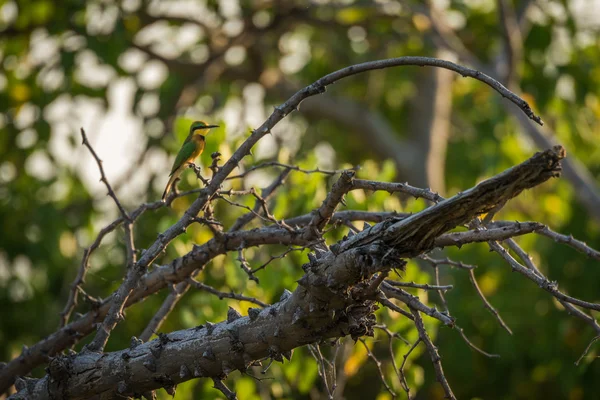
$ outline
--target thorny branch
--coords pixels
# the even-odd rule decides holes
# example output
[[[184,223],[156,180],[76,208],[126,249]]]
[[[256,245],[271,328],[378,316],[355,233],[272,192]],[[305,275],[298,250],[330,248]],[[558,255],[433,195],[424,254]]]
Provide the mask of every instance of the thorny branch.
[[[485,308],[486,308],[493,314],[500,324],[508,333],[512,335],[512,331],[504,321],[501,317],[498,312],[491,304],[487,299],[481,290],[478,284],[473,270],[469,270],[469,277],[473,286],[476,290],[477,293],[482,300],[484,304]]]
[[[396,398],[396,394],[386,381],[384,373],[382,369],[382,363],[373,353],[367,344],[365,340],[361,338],[360,341],[363,345],[367,352],[369,358],[372,359],[378,369],[379,377],[385,388],[388,393],[394,398]]]
[[[101,182],[103,182],[107,188],[109,196],[113,199],[119,210],[123,218],[130,221],[130,216],[120,202],[108,181],[106,177],[102,163],[103,163],[89,142],[86,134],[83,128],[81,128],[82,144],[86,146],[94,158],[98,166],[101,176]]]
[[[146,343],[150,339],[153,334],[157,333],[160,327],[171,311],[172,311],[179,300],[188,290],[190,286],[188,282],[181,282],[171,288],[170,292],[163,302],[160,308],[152,318],[140,336],[139,339]]]
[[[414,317],[415,325],[419,333],[419,337],[422,342],[425,343],[427,350],[429,354],[435,370],[437,379],[444,389],[445,397],[451,399],[456,399],[444,374],[441,362],[441,358],[436,347],[431,340],[426,330],[422,319],[419,313],[416,309],[411,308],[411,311]]]
[[[534,185],[552,176],[553,173],[544,172],[546,168],[550,168],[550,172],[557,168],[555,164],[540,163],[529,161],[502,174],[492,181],[495,185],[483,182],[478,187],[450,199],[444,201],[412,216],[399,219],[395,217],[386,219],[374,226],[368,226],[361,232],[353,237],[347,238],[343,244],[320,256],[320,261],[314,258],[305,266],[306,276],[299,281],[299,286],[294,295],[283,296],[282,303],[272,306],[295,311],[291,314],[282,313],[293,320],[308,318],[317,312],[318,308],[310,303],[309,297],[301,293],[315,289],[315,296],[321,296],[322,290],[318,286],[330,281],[334,285],[347,285],[363,276],[386,276],[382,273],[391,267],[387,263],[415,253],[421,254],[439,243],[443,243],[447,245],[466,244],[474,241],[495,239],[502,240],[520,233],[524,230],[533,231],[540,228],[539,224],[523,223],[502,223],[490,230],[474,229],[457,238],[455,234],[441,234],[429,244],[429,241],[424,241],[422,237],[432,230],[440,229],[434,224],[447,224],[449,208],[448,204],[469,204],[468,209],[461,211],[466,214],[462,219],[451,215],[451,219],[457,224],[465,224],[475,210],[489,208],[470,203],[470,196],[478,196],[486,201],[486,195],[481,192],[485,187],[498,192],[498,188],[507,187],[512,197],[521,190],[518,181],[519,176],[527,181],[527,185]],[[242,243],[247,246],[272,243],[293,242],[298,245],[306,245],[302,230],[291,232],[276,225],[258,229],[259,230],[232,232],[222,232],[221,236],[195,248],[190,255],[177,260],[170,266],[160,267],[145,275],[138,289],[129,297],[130,304],[157,290],[167,282],[185,281],[190,274],[202,269],[203,265],[215,256],[228,251],[238,251]],[[419,327],[419,321],[415,315],[419,315],[419,311],[438,319],[451,326],[455,326],[452,318],[424,304],[416,297],[384,282],[381,286],[382,293],[379,299],[382,304],[386,305],[384,294],[401,302],[411,310],[410,318]],[[206,365],[198,369],[198,375],[193,372],[193,376],[220,376],[240,368],[230,361],[223,362],[217,375],[213,375],[205,368],[213,368]],[[321,263],[333,262],[338,262],[337,267],[350,273],[351,278],[344,278],[331,267],[323,269],[315,266]],[[368,248],[366,254],[379,254],[381,261],[374,264],[363,261],[356,251],[364,252]],[[378,266],[374,269],[366,270],[357,276],[354,271],[355,266],[351,268],[345,263]],[[164,335],[147,344],[154,347],[158,342],[166,347],[171,339]],[[394,247],[388,249],[381,239],[389,240],[391,232],[395,232],[397,239],[391,241]],[[337,279],[312,277],[318,271],[326,271]],[[191,368],[181,366],[180,379],[188,379]],[[97,310],[98,315],[104,315],[111,303],[105,301]],[[77,356],[72,360],[85,370],[89,370],[88,364],[78,364],[86,359]],[[248,322],[252,322],[257,316],[262,315],[260,311],[249,311]],[[530,168],[534,169],[541,168],[540,179],[526,171]],[[37,393],[36,388],[46,388],[47,381],[41,380],[31,389]],[[431,354],[430,340],[420,330],[420,337],[426,344]],[[164,356],[182,357],[182,353],[173,349],[174,354],[163,352]],[[542,159],[550,154],[556,154],[560,159],[560,151],[533,156]],[[357,299],[363,298],[356,292],[361,290],[360,285],[355,288],[352,298]],[[266,353],[275,360],[281,357],[271,349]],[[400,227],[396,225],[412,218],[415,222]],[[253,356],[243,357],[249,361],[264,356],[257,353]],[[443,372],[440,366],[434,361],[438,375]],[[209,350],[204,350],[210,362],[213,356]],[[361,286],[369,293],[372,283]],[[292,298],[297,306],[285,306]],[[413,247],[415,243],[424,247],[419,251]],[[327,301],[328,306],[335,306],[336,301]],[[166,388],[171,383],[155,383]],[[493,201],[502,200],[502,195],[498,194]],[[241,318],[232,313],[232,321]],[[504,181],[512,183],[508,186],[502,185]],[[355,242],[354,248],[345,244]],[[124,393],[128,391],[127,386],[122,386]],[[404,253],[393,253],[403,248]],[[200,338],[200,343],[205,343],[205,339]],[[153,364],[148,364],[150,369],[154,369]],[[428,217],[423,220],[423,216],[432,217],[431,222]],[[406,235],[406,231],[411,231],[412,235]],[[418,221],[423,221],[422,229]],[[397,307],[389,308],[405,311]],[[214,332],[214,328],[208,327],[209,330]],[[212,346],[211,351],[215,351],[216,347]],[[108,390],[114,390],[113,384]],[[338,331],[334,336],[341,335]],[[445,229],[451,229],[450,224]],[[207,288],[202,283],[201,288]],[[309,331],[314,332],[314,326]],[[350,333],[356,328],[350,328]],[[409,242],[414,244],[407,247]],[[477,237],[478,231],[481,237]],[[307,311],[302,310],[306,307]]]
[[[310,174],[317,173],[331,176],[336,175],[344,171],[342,170],[334,170],[332,171],[320,169],[318,168],[310,170],[304,169],[297,166],[273,161],[257,164],[242,173],[238,175],[227,177],[226,180],[240,179],[245,177],[249,174],[257,170],[272,167],[278,167],[299,172],[306,174]]]
[[[396,337],[403,341],[407,345],[411,344],[405,339],[397,333],[391,331],[384,325],[376,325],[375,327],[380,330],[384,332],[388,337],[388,346],[389,358],[392,364],[396,376],[402,387],[407,393],[407,396],[410,400],[408,385],[405,378],[404,373],[402,368],[399,369],[395,359],[393,348],[393,342]]]
[[[403,355],[403,360],[399,370],[401,378],[401,384],[407,395],[407,399],[411,399],[410,391],[410,387],[408,385],[404,371],[408,358],[412,352],[421,342],[421,338],[419,337],[404,356]]]
[[[235,299],[240,301],[244,301],[252,303],[264,308],[269,305],[255,298],[246,296],[232,292],[228,292],[230,293],[220,291],[214,288],[213,287],[197,281],[192,278],[188,278],[188,282],[196,288],[196,289],[210,293],[216,296],[221,300],[225,298]]]
[[[122,312],[126,301],[133,288],[143,273],[143,268],[134,268],[136,261],[135,245],[133,235],[133,220],[121,204],[105,176],[102,162],[99,158],[89,142],[83,128],[81,128],[81,133],[83,140],[83,144],[89,149],[96,161],[101,174],[101,180],[106,186],[108,190],[108,194],[112,197],[120,211],[124,222],[126,253],[126,260],[127,276],[125,281],[113,295],[113,303],[106,317],[98,329],[95,337],[91,343],[86,348],[91,351],[102,351],[107,342],[111,332],[115,327],[119,321],[123,319]],[[75,297],[72,304],[75,305]],[[66,309],[68,311],[70,307],[68,305]],[[69,314],[65,313],[63,318]],[[71,292],[75,295],[78,292]]]
[[[198,219],[200,210],[210,213],[210,204],[222,190],[220,186],[255,144],[306,98],[323,92],[326,86],[342,78],[370,70],[405,65],[433,66],[449,69],[485,82],[520,107],[528,117],[541,124],[526,103],[496,81],[479,72],[445,61],[419,57],[405,57],[355,65],[330,74],[301,90],[276,109],[263,125],[254,131],[223,166],[212,168],[213,176],[178,222],[162,233],[137,262],[133,250],[125,280],[113,296],[102,301],[95,310],[68,324],[23,353],[0,371],[0,390],[4,390],[14,379],[91,332],[97,322],[104,320],[88,351],[72,356],[55,358],[49,367],[49,375],[23,388],[23,394],[43,398],[61,393],[76,397],[98,393],[123,395],[163,387],[172,389],[177,382],[201,376],[218,378],[235,370],[244,370],[253,361],[267,357],[276,360],[291,357],[290,350],[301,344],[349,335],[355,338],[371,335],[374,324],[374,297],[382,304],[414,321],[421,341],[425,343],[446,395],[452,399],[452,392],[443,374],[436,349],[425,331],[420,313],[425,313],[451,327],[456,326],[452,317],[426,305],[415,296],[380,280],[390,268],[404,269],[403,258],[424,256],[432,248],[483,241],[505,240],[520,234],[541,231],[545,226],[535,223],[512,223],[464,232],[447,233],[450,229],[466,224],[479,215],[558,174],[564,151],[558,147],[535,155],[529,160],[452,198],[446,200],[426,189],[413,188],[406,184],[392,184],[358,180],[347,174],[323,203],[321,212],[296,218],[294,225],[303,225],[305,229],[296,229],[282,221],[266,218],[273,225],[248,231],[239,231],[248,221],[243,221],[237,230],[213,232],[215,237],[166,265],[147,269],[172,240]],[[172,333],[125,351],[101,354],[110,333],[122,315],[122,310],[169,285],[195,284],[190,279],[216,256],[250,247],[275,244],[309,246],[322,227],[337,220],[348,222],[361,219],[377,222],[343,241],[309,256],[309,263],[304,266],[305,274],[293,294],[285,293],[280,302],[262,311],[249,311],[248,318],[233,314],[224,322]],[[416,214],[370,213],[352,210],[333,212],[347,191],[358,189],[398,191],[426,199],[436,204]],[[62,377],[65,369],[72,372],[72,378],[92,373],[99,368],[105,371],[92,389],[77,384],[75,378],[63,383]],[[272,327],[267,336],[250,335],[257,345],[252,348],[237,344],[242,333],[232,334],[232,327],[255,332],[257,326]],[[598,305],[564,295],[544,279],[541,286],[567,304],[596,310]],[[121,224],[131,225],[143,211],[161,207],[150,203],[114,222],[107,232]],[[132,368],[132,363],[141,365],[144,372],[131,382],[119,381],[122,368]],[[267,193],[257,197],[257,209],[269,216],[266,206]],[[170,380],[153,381],[145,374],[158,372],[158,367]],[[160,357],[179,359],[175,373],[169,369],[175,365],[156,361]],[[522,265],[524,275],[537,282],[542,278]],[[157,323],[149,323],[149,332],[159,325],[164,313],[158,312]],[[338,315],[333,324],[317,316]],[[193,354],[204,354],[201,363],[191,358]],[[250,210],[251,219],[257,217],[257,210]],[[199,288],[207,290],[207,286],[197,281]],[[336,314],[337,309],[353,315]],[[295,169],[285,165],[286,171]],[[397,306],[390,298],[402,304]]]
[[[120,211],[121,217],[116,220],[101,230],[94,241],[89,247],[85,249],[77,275],[71,286],[69,297],[61,314],[60,327],[64,327],[78,302],[78,294],[81,290],[80,286],[84,281],[86,273],[89,267],[89,260],[91,255],[100,245],[104,237],[109,233],[116,229],[119,225],[125,221],[126,229],[126,241],[128,252],[128,259],[132,259],[134,255],[132,231],[133,223],[139,214],[148,207],[142,207],[130,214],[128,214],[118,199],[106,177],[101,160],[91,145],[83,128],[81,128],[82,144],[86,146],[94,158],[98,166],[101,176],[101,180],[107,188],[108,194],[113,200]]]
[[[331,361],[324,357],[319,344],[309,345],[307,347],[309,351],[317,363],[318,367],[318,373],[325,387],[328,399],[333,400],[336,387],[335,378],[336,380],[336,367],[335,363],[340,346],[338,341],[335,346],[335,350]]]

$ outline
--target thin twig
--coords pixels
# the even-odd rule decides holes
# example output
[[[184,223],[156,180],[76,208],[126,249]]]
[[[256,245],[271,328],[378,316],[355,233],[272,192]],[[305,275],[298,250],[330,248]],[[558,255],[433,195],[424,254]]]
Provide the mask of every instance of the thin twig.
[[[420,302],[419,298],[399,288],[394,287],[383,281],[382,290],[385,295],[399,300],[403,302],[412,309],[418,310],[431,317],[438,319],[446,325],[452,327],[455,325],[454,319],[445,313],[441,313],[434,308],[431,308]]]
[[[464,332],[463,328],[459,327],[460,326],[455,326],[455,327],[458,331],[463,339],[467,344],[470,347],[474,350],[483,355],[489,358],[500,358],[500,355],[496,354],[489,353],[483,350],[470,341]]]
[[[436,290],[444,307],[446,314],[450,315],[449,307],[446,299],[444,295],[444,291],[440,289]],[[439,271],[438,265],[434,266],[434,274],[436,286],[440,287],[441,286],[440,282]]]
[[[453,327],[458,330],[461,336],[466,343],[470,347],[474,350],[487,357],[492,358],[499,358],[500,356],[496,354],[491,354],[486,352],[477,346],[469,340],[464,331],[460,326],[456,325]],[[442,290],[437,290],[445,310],[446,314],[450,315],[449,306],[447,301]],[[439,267],[435,264],[434,269],[435,282],[437,286],[440,286]],[[472,273],[472,269],[468,271]]]
[[[441,362],[441,358],[436,348],[430,338],[424,326],[423,321],[419,313],[419,311],[409,306],[414,317],[415,325],[419,333],[419,337],[425,344],[435,370],[437,379],[440,383],[445,393],[445,397],[451,399],[456,399],[444,374]]]
[[[582,320],[593,329],[594,329],[597,335],[600,335],[600,326],[594,317],[585,313],[575,306],[564,300],[557,298],[557,301],[566,309],[568,313]],[[515,252],[525,265],[529,269],[536,272],[541,279],[546,279],[546,278],[535,265],[531,256],[527,253],[515,242],[511,240],[512,241],[506,241],[511,249]]]
[[[581,361],[588,353],[591,347],[596,341],[600,339],[600,335],[595,337],[590,341],[590,342],[580,357],[575,363],[576,366],[578,366]]]
[[[390,280],[386,280],[385,282],[393,286],[400,287],[405,287],[416,288],[426,290],[438,290],[445,291],[453,289],[453,285],[437,285],[423,284],[419,284],[412,282],[401,282]]]
[[[393,348],[393,339],[398,338],[403,341],[407,345],[411,345],[408,341],[396,332],[392,332],[388,329],[386,325],[375,325],[374,328],[379,329],[385,333],[388,337],[388,346],[389,358],[392,364],[395,374],[403,389],[408,393],[409,389],[405,378],[402,370],[399,369],[397,365]],[[407,397],[410,399],[410,396]]]
[[[448,258],[440,259],[434,259],[427,255],[428,254],[424,254],[418,257],[423,259],[434,267],[441,265],[447,265],[463,269],[471,270],[476,268],[477,266],[473,265],[465,264],[459,261],[455,261]]]
[[[210,293],[216,296],[221,300],[225,298],[235,299],[236,300],[249,302],[257,305],[264,308],[269,306],[269,305],[255,298],[246,296],[232,292],[228,292],[230,293],[220,291],[210,286],[196,280],[190,277],[187,282],[193,285],[197,289]]]
[[[411,320],[413,320],[413,316],[408,312],[401,308],[395,304],[390,300],[382,293],[380,297],[378,297],[378,302],[380,303],[391,310],[396,312],[410,319]]]
[[[512,267],[513,271],[518,272],[534,282],[541,288],[548,292],[559,300],[565,301],[574,305],[596,311],[600,311],[600,304],[587,302],[567,295],[558,290],[556,282],[551,282],[545,277],[541,277],[531,270],[521,264],[511,256],[506,249],[496,242],[488,242],[489,247],[499,254]]]
[[[272,262],[275,260],[284,258],[290,253],[296,251],[303,251],[311,247],[309,246],[305,246],[301,247],[290,247],[287,249],[282,253],[278,255],[272,256],[267,261],[261,265],[249,271],[253,274],[265,268]]]
[[[294,165],[291,165],[278,162],[266,162],[254,166],[250,168],[241,174],[229,177],[225,180],[239,179],[243,178],[252,172],[261,169],[271,167],[279,167],[299,172],[306,174],[318,173],[331,176],[340,173],[345,170],[336,170],[330,171],[317,168],[312,170],[306,170]]]
[[[589,257],[596,260],[600,260],[600,252],[592,248],[585,243],[576,239],[571,235],[566,235],[558,233],[554,231],[547,227],[545,227],[535,233],[551,238],[558,243],[565,244],[583,253]]]
[[[169,294],[165,299],[156,314],[152,318],[138,339],[147,342],[153,334],[157,333],[162,324],[178,302],[190,287],[189,282],[183,281],[174,286]]]
[[[304,238],[308,240],[313,240],[322,236],[322,228],[328,223],[336,208],[343,201],[343,197],[351,188],[353,183],[354,171],[343,171],[339,178],[334,184],[320,207],[313,213],[313,217],[308,225],[305,227]]]
[[[435,241],[435,247],[460,246],[470,243],[493,241],[500,240],[504,240],[515,236],[522,235],[538,231],[543,229],[544,225],[536,222],[519,222],[512,225],[499,228],[483,229],[476,229],[463,232],[454,232],[441,235]]]
[[[499,323],[508,333],[512,335],[513,333],[511,329],[508,326],[503,320],[498,312],[491,304],[487,299],[481,290],[478,284],[473,270],[469,270],[470,281],[483,302],[485,307],[493,314]]]
[[[324,357],[323,356],[319,344],[308,345],[308,348],[311,354],[316,361],[318,366],[318,373],[326,389],[329,400],[333,400],[333,396],[337,385],[335,381],[336,377],[334,372],[335,366],[335,361],[333,363]],[[337,350],[335,354],[337,357]],[[332,378],[328,378],[329,375]],[[331,382],[328,381],[331,379]]]
[[[258,284],[259,283],[259,279],[254,274],[252,269],[246,259],[243,253],[244,248],[240,247],[238,250],[238,257],[235,259],[240,262],[240,266],[245,273],[247,274],[249,279],[254,281]]]
[[[400,367],[401,380],[401,384],[407,395],[407,399],[409,400],[411,399],[410,392],[410,388],[408,385],[404,371],[405,366],[409,356],[412,352],[421,342],[421,338],[419,337],[414,343],[409,350],[404,356],[403,354],[403,361]]]
[[[254,192],[253,194],[259,202],[260,206],[265,214],[265,217],[258,212],[248,206],[232,201],[221,195],[216,195],[215,197],[219,198],[231,205],[244,209],[248,211],[256,217],[266,222],[272,222],[276,225],[283,228],[293,231],[293,228],[292,228],[282,220],[281,221],[277,219],[270,213],[266,207],[265,202],[259,195]]]
[[[81,263],[76,276],[70,287],[69,296],[64,308],[60,314],[61,318],[59,326],[61,328],[65,326],[68,322],[71,314],[78,303],[78,294],[82,290],[81,286],[84,282],[86,273],[89,268],[89,261],[92,254],[100,245],[105,236],[116,229],[122,222],[124,218],[119,218],[101,230],[92,244],[84,250]]]
[[[394,400],[397,396],[396,394],[388,384],[385,378],[383,370],[381,361],[375,356],[369,348],[364,339],[360,338],[359,340],[363,345],[367,352],[369,358],[373,360],[378,370],[379,377],[385,388],[389,392]]]
[[[261,191],[261,197],[264,201],[268,201],[274,194],[278,188],[284,184],[285,180],[289,174],[290,170],[289,168],[281,172],[277,178],[267,187]],[[262,203],[257,199],[255,203],[254,207],[251,212],[249,212],[239,217],[234,223],[228,231],[238,231],[253,220],[258,212],[262,206]]]
[[[515,252],[516,255],[523,261],[524,265],[530,269],[534,272],[540,277],[545,277],[539,270],[533,262],[531,256],[527,253],[519,246],[515,240],[511,238],[503,241],[508,247],[510,249]]]
[[[439,194],[435,193],[428,189],[424,189],[412,186],[407,183],[396,183],[375,181],[359,179],[354,179],[352,185],[352,190],[359,189],[374,191],[386,191],[390,193],[399,192],[407,194],[416,198],[423,198],[432,202],[437,203],[444,199]]]
[[[98,166],[101,176],[100,180],[104,183],[108,190],[108,194],[113,200],[117,206],[122,216],[126,220],[131,220],[129,215],[118,199],[107,179],[102,165],[102,161],[97,154],[89,142],[86,134],[83,128],[80,128],[82,139],[82,144],[85,145],[93,156]]]
[[[385,324],[378,324],[373,326],[373,328],[381,330],[385,333],[387,334],[390,339],[398,338],[399,339],[407,345],[410,345],[410,342],[405,338],[403,336],[396,332],[392,332]],[[393,352],[390,353],[393,354]]]

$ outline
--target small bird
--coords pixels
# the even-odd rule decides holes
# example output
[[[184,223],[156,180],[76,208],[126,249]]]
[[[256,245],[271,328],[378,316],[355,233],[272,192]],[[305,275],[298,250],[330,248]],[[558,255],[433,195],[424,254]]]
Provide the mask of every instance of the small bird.
[[[171,190],[172,186],[176,179],[178,179],[183,170],[193,163],[196,158],[203,152],[205,145],[205,136],[211,128],[220,127],[217,125],[208,125],[202,121],[196,121],[191,124],[189,133],[177,155],[171,170],[170,177],[163,194],[162,199],[164,201]]]

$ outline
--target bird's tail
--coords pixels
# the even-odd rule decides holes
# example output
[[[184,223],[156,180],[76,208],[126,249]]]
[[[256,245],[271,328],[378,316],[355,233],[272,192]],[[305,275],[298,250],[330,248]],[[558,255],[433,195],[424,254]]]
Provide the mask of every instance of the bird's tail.
[[[175,171],[170,177],[163,194],[162,196],[162,200],[165,201],[167,197],[171,190],[173,184],[176,179],[177,179],[179,175],[177,172],[179,171]]]

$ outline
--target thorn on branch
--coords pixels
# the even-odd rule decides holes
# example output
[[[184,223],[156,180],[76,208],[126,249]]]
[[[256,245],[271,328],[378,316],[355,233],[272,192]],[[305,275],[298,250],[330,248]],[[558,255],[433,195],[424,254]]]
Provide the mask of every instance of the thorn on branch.
[[[231,307],[229,307],[227,314],[227,323],[229,323],[233,322],[238,319],[242,317],[240,313],[238,311]]]
[[[227,400],[236,400],[238,399],[236,393],[230,390],[223,382],[223,381],[217,378],[213,378],[214,388],[218,390],[224,395]]]

